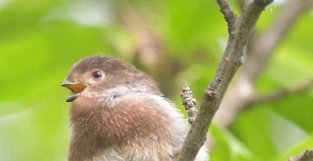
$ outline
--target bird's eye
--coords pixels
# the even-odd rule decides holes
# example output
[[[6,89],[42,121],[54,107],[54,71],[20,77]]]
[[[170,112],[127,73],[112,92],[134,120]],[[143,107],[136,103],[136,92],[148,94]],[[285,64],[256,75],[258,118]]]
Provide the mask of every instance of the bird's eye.
[[[102,73],[101,71],[97,70],[96,70],[92,72],[91,75],[93,79],[97,79],[101,78],[103,74]]]

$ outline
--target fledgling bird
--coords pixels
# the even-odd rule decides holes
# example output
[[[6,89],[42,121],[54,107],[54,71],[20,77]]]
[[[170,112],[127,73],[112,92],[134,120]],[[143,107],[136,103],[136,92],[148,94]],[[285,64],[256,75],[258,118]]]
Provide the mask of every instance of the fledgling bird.
[[[188,127],[186,122],[170,101],[163,97],[156,84],[150,77],[136,69],[131,65],[122,62],[114,57],[97,55],[88,57],[74,64],[67,77],[62,85],[72,91],[73,95],[65,101],[72,102],[71,113],[71,123],[73,131],[69,151],[69,161],[174,161],[176,158],[186,136]],[[204,147],[199,152],[196,161],[205,161],[208,157]]]

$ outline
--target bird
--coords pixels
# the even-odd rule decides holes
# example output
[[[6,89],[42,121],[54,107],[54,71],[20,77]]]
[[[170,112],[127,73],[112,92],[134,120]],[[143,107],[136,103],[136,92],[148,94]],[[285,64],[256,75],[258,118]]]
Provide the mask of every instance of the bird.
[[[188,124],[181,113],[169,99],[165,98],[159,89],[157,84],[152,78],[136,68],[132,65],[124,62],[117,58],[106,55],[93,55],[80,60],[72,66],[62,85],[70,90],[72,94],[65,101],[71,103],[70,114],[70,122],[72,133],[69,149],[68,160],[71,161],[173,161],[177,158],[180,149],[188,132]],[[208,160],[207,149],[203,146],[200,150],[195,160],[198,161],[204,161]]]

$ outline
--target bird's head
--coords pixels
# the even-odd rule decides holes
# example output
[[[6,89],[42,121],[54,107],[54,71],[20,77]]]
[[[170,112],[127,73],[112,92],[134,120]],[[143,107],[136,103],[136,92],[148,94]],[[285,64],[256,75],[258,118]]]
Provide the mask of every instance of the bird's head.
[[[117,59],[113,57],[109,56],[91,56],[81,60],[75,64],[73,66],[68,75],[66,79],[61,85],[69,89],[73,92],[73,95],[69,97],[66,101],[68,102],[72,102],[79,98],[82,93],[92,93],[98,95],[103,95],[106,91],[119,86],[132,87],[139,83],[142,84],[142,83],[149,87],[152,91],[157,88],[153,80],[141,72],[137,70],[131,65],[124,63]]]

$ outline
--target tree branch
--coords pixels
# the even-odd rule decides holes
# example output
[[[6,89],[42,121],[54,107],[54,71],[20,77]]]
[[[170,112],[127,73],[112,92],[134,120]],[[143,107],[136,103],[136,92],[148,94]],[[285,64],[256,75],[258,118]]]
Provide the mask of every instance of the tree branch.
[[[230,36],[222,59],[220,63],[217,71],[213,81],[210,85],[205,92],[202,104],[198,115],[187,136],[178,158],[178,161],[193,161],[199,150],[205,141],[207,132],[213,118],[213,117],[218,109],[224,94],[229,84],[235,73],[241,64],[241,59],[244,48],[250,36],[252,30],[265,6],[273,0],[255,0],[248,4],[245,8],[243,14],[239,18],[236,23],[234,33],[234,37]]]
[[[235,24],[237,17],[235,13],[233,11],[228,1],[229,0],[217,0],[217,4],[218,3],[220,7],[220,11],[222,12],[227,23],[228,29],[228,31],[229,35],[233,35],[235,33],[233,33],[235,29]]]
[[[306,151],[299,155],[299,156],[289,159],[288,161],[313,161],[313,150],[306,150]]]
[[[187,85],[185,85],[182,90],[182,92],[181,96],[183,101],[183,106],[184,104],[185,108],[187,111],[189,117],[188,120],[191,125],[193,124],[196,118],[198,111],[197,113],[196,106],[196,99],[193,98],[192,92],[189,86]]]
[[[245,106],[246,107],[250,107],[254,105],[263,103],[270,102],[278,101],[290,96],[298,94],[304,93],[313,89],[313,80],[312,80],[308,82],[300,85],[300,86],[294,88],[288,89],[282,89],[278,91],[265,95],[259,96],[255,96],[250,102],[249,100]]]
[[[303,0],[295,1],[289,0],[286,4],[277,18],[273,22],[268,31],[261,36],[254,37],[248,45],[251,44],[251,45],[247,47],[247,57],[237,78],[233,85],[229,88],[221,105],[220,110],[216,114],[214,120],[220,127],[226,127],[230,125],[236,118],[238,114],[245,106],[250,97],[255,95],[255,84],[256,82],[262,74],[270,59],[274,53],[274,51],[284,38],[290,30],[293,25],[300,17],[303,13],[313,6],[313,0]]]
[[[246,78],[252,81],[252,82],[256,82],[259,78],[263,71],[267,65],[274,52],[273,52],[285,37],[288,33],[293,25],[297,21],[301,14],[309,8],[307,0],[294,1],[290,0],[285,6],[282,11],[270,27],[268,31],[264,34],[255,38],[251,45],[250,50],[247,55],[246,61],[242,68],[242,74],[244,74]]]

